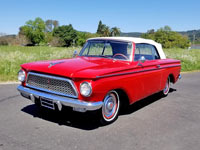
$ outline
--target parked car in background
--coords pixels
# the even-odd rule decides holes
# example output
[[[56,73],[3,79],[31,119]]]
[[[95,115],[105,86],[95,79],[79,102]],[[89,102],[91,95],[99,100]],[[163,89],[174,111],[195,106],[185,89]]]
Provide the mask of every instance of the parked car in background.
[[[122,37],[100,37],[88,39],[79,54],[76,58],[57,60],[43,61],[28,63],[21,65],[21,70],[19,71],[18,78],[21,83],[17,88],[23,97],[30,99],[35,103],[41,106],[51,109],[57,109],[61,111],[64,106],[73,108],[74,111],[84,112],[89,111],[96,111],[100,112],[100,119],[101,123],[106,124],[113,122],[117,119],[120,108],[123,106],[131,105],[137,101],[156,93],[161,92],[164,96],[168,95],[170,88],[170,83],[176,83],[180,75],[181,65],[179,60],[167,59],[162,49],[162,45],[154,41],[140,38]]]

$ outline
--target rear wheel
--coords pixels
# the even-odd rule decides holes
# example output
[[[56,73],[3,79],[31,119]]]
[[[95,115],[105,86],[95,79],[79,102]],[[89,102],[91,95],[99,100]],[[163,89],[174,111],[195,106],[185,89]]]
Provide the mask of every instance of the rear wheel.
[[[106,96],[104,99],[103,104],[101,111],[101,116],[100,120],[103,125],[105,125],[115,121],[118,117],[119,110],[120,104],[119,96],[117,92],[115,91],[110,91]]]
[[[169,76],[166,82],[165,87],[162,92],[163,97],[164,96],[167,96],[169,92],[170,88],[170,78]]]

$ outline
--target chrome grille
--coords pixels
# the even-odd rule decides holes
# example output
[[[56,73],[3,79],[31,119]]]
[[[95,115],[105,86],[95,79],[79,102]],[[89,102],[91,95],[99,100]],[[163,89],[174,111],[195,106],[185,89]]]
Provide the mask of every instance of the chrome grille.
[[[37,73],[29,72],[27,78],[26,86],[37,89],[43,91],[49,92],[54,94],[63,95],[61,96],[77,97],[76,90],[74,86],[72,81],[68,79],[47,75]]]

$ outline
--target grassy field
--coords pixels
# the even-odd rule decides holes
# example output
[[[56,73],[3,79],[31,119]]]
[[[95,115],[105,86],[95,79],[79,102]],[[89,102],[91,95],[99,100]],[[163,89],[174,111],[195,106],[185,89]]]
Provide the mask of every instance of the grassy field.
[[[31,47],[11,46],[0,46],[0,81],[17,81],[17,72],[18,72],[20,68],[20,64],[22,64],[28,62],[36,61],[41,60],[50,60],[55,59],[68,58],[72,57],[73,51],[76,49],[76,50],[80,50],[80,48],[67,48],[49,47]],[[182,71],[187,71],[200,70],[200,50],[194,50],[174,49],[166,49],[164,50],[168,58],[172,58],[179,59],[182,61]]]
[[[198,49],[194,49],[190,50],[186,49],[177,49],[173,48],[175,49],[164,49],[164,53],[165,52],[167,58],[172,58],[181,60],[181,64],[182,70],[180,71],[184,72],[191,71],[195,71],[200,70],[200,50]]]
[[[76,49],[80,50],[80,48],[70,48],[50,47],[31,47],[11,46],[0,46],[0,81],[17,81],[17,74],[20,68],[20,64],[41,60],[51,60],[56,59],[67,58],[72,57],[74,49],[75,50]]]

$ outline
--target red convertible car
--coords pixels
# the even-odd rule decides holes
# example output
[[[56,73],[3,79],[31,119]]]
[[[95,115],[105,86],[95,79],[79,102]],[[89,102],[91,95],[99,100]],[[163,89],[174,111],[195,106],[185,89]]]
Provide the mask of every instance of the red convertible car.
[[[168,95],[170,87],[170,83],[175,83],[180,77],[181,64],[179,60],[167,59],[162,49],[162,45],[154,41],[140,38],[118,37],[101,37],[88,39],[86,43],[83,47],[78,56],[70,59],[43,61],[22,64],[21,69],[18,74],[18,78],[21,83],[18,87],[18,90],[22,96],[29,99],[39,105],[51,109],[56,109],[61,111],[64,106],[71,107],[75,111],[83,112],[90,111],[98,111],[100,115],[100,121],[105,124],[110,123],[117,119],[121,106],[131,105],[137,101],[158,92],[165,96]]]

